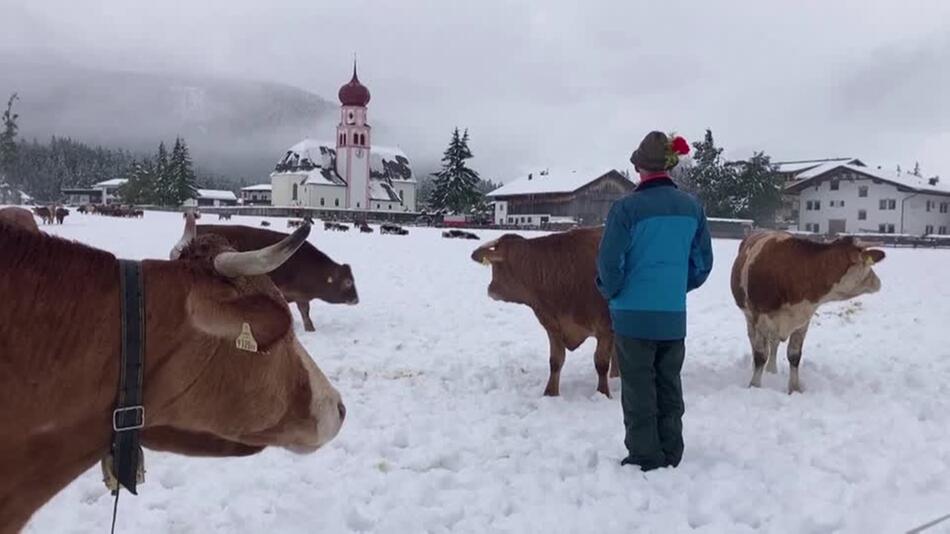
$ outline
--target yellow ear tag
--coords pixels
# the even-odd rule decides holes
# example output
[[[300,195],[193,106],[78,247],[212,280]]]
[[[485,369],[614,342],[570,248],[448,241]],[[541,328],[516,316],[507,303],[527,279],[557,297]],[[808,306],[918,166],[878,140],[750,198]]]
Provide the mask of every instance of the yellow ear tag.
[[[258,345],[252,334],[249,323],[242,323],[242,329],[240,334],[237,338],[235,342],[237,349],[249,352],[258,352]]]
[[[872,257],[870,256],[865,256],[865,265],[869,267],[873,265],[874,263],[874,261]]]
[[[487,255],[485,258],[484,256],[481,262],[481,263],[486,266],[490,265],[491,262],[488,260]]]

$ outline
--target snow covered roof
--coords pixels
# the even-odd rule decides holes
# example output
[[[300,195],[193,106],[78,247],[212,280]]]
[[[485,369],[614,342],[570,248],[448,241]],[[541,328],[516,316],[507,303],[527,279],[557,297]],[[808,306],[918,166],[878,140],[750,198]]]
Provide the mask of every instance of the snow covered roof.
[[[526,176],[507,183],[487,195],[491,197],[500,197],[521,195],[540,194],[571,193],[610,173],[615,173],[621,176],[614,168],[594,171],[576,171],[572,170],[556,171],[544,171],[530,173]]]
[[[909,189],[919,193],[929,193],[945,195],[950,195],[950,183],[943,181],[938,181],[934,184],[930,183],[930,178],[917,176],[906,172],[900,172],[895,169],[891,171],[884,170],[883,166],[870,166],[851,164],[826,164],[799,175],[802,179],[793,184],[789,185],[786,189],[793,192],[799,191],[807,186],[809,182],[837,169],[842,169],[866,175],[876,179]]]
[[[861,162],[857,158],[845,157],[840,158],[831,158],[808,160],[788,161],[775,163],[778,172],[783,173],[798,173],[812,169],[824,164],[831,163],[845,164],[848,163]]]
[[[306,139],[289,148],[275,167],[275,174],[292,174],[300,176],[306,175],[306,183],[316,185],[346,185],[345,181],[336,173],[336,149],[334,143],[310,139]],[[370,146],[370,175],[373,180],[394,181],[415,183],[409,159],[399,148]]]
[[[128,182],[128,179],[122,178],[112,178],[114,179],[107,180],[97,183],[93,185],[94,188],[113,187],[118,187]]]
[[[243,191],[272,191],[272,184],[258,184],[256,185],[248,186],[241,189]]]
[[[236,195],[231,191],[224,190],[198,189],[197,192],[198,198],[201,198],[215,200],[231,200],[236,201],[237,199]]]

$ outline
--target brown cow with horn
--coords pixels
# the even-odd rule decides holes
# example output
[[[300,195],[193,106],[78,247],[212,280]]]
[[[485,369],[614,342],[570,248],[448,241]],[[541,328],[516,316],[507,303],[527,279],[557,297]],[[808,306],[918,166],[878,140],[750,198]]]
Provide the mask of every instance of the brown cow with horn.
[[[607,304],[596,288],[596,258],[602,233],[602,227],[580,229],[531,239],[512,234],[507,234],[476,249],[471,256],[474,261],[492,266],[492,280],[488,288],[488,295],[495,300],[524,304],[531,308],[548,335],[550,347],[550,373],[544,396],[558,396],[560,375],[567,349],[573,351],[591,336],[597,338],[597,346],[594,356],[595,366],[598,376],[598,391],[609,397],[608,371],[613,361],[611,376],[619,376],[615,358],[612,325]]]
[[[287,304],[266,274],[281,266],[305,240],[310,228],[305,226],[281,242],[258,251],[235,252],[222,237],[186,235],[174,261],[147,260],[140,263],[144,286],[144,427],[141,434],[143,446],[184,454],[223,456],[252,454],[270,445],[301,453],[313,452],[332,439],[340,430],[345,413],[339,394],[295,337]],[[0,313],[0,533],[17,532],[43,504],[109,453],[119,380],[121,337],[119,261],[110,253],[0,222],[0,291],[5,301]]]

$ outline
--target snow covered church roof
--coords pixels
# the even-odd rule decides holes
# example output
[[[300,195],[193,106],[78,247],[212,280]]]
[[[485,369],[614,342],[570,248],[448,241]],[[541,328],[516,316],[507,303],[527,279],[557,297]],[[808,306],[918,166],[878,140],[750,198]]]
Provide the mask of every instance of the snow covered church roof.
[[[546,170],[530,173],[526,176],[507,183],[487,195],[489,197],[500,197],[535,194],[546,194],[571,193],[609,174],[614,173],[623,176],[614,169],[601,169],[593,171],[577,171],[573,170],[557,171]]]
[[[289,148],[277,164],[273,175],[290,174],[305,177],[305,183],[311,185],[346,186],[346,182],[336,171],[336,149],[333,143],[311,139],[305,139]],[[380,146],[370,146],[370,195],[372,200],[400,202],[399,196],[393,188],[393,182],[415,183],[408,157],[400,149]]]

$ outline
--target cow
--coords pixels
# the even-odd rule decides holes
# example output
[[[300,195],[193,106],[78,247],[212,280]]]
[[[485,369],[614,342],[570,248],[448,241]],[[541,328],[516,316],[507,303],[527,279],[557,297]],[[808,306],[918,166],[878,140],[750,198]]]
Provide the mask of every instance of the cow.
[[[231,220],[231,214],[223,213],[219,213],[218,216],[218,220]]]
[[[70,211],[66,208],[62,207],[57,207],[55,210],[55,219],[58,224],[63,224],[65,217],[69,215]]]
[[[270,222],[265,220],[266,221],[261,221],[260,225],[263,227],[270,227],[271,225],[271,223]]]
[[[34,214],[38,216],[44,224],[53,224],[53,214],[49,207],[43,206],[35,207],[33,209]]]
[[[334,222],[324,222],[324,229],[330,231],[334,231],[349,232],[349,226],[342,224]]]
[[[363,222],[359,228],[359,229],[361,233],[373,233],[373,229],[368,224],[364,223]]]
[[[450,229],[442,232],[442,237],[445,238],[456,239],[479,240],[479,238],[476,234],[462,230],[456,229]]]
[[[333,304],[343,304],[356,305],[359,299],[351,267],[346,264],[340,265],[308,242],[305,242],[291,258],[279,268],[270,273],[271,278],[288,302],[294,302],[298,309],[306,331],[313,332],[315,328],[310,317],[310,300],[317,299]],[[257,249],[280,241],[287,236],[279,232],[243,226],[200,225],[196,228],[199,235],[216,234],[227,239],[236,250],[244,251]]]
[[[90,211],[89,207],[85,204],[81,204],[77,209],[77,212],[84,215],[88,213]]]
[[[849,236],[830,243],[820,243],[794,237],[786,232],[770,232],[753,233],[742,242],[731,272],[731,287],[734,300],[746,318],[748,335],[752,346],[754,367],[750,387],[760,387],[763,368],[768,364],[768,372],[777,372],[777,352],[780,343],[788,341],[787,356],[790,366],[788,393],[802,392],[799,372],[803,343],[811,321],[818,307],[827,302],[848,300],[863,294],[875,293],[880,290],[881,282],[872,267],[886,257],[884,251],[868,248]]]
[[[287,223],[287,228],[296,228],[306,224],[314,225],[313,219],[308,216],[301,219],[289,219]]]
[[[409,233],[406,229],[398,225],[390,223],[387,223],[380,226],[380,234],[406,235]]]
[[[189,237],[175,260],[146,260],[141,262],[144,302],[143,445],[148,448],[189,455],[220,456],[250,455],[272,445],[298,453],[313,453],[336,436],[344,422],[345,410],[340,395],[294,335],[289,307],[267,275],[287,260],[306,239],[308,229],[302,229],[279,243],[258,251],[236,252],[220,236]],[[111,253],[0,222],[0,290],[5,302],[0,308],[0,506],[0,532],[18,532],[39,507],[110,453],[119,380],[122,333],[119,262]]]
[[[0,222],[6,222],[36,233],[40,232],[32,213],[25,209],[17,207],[7,207],[5,208],[0,208]]]
[[[544,396],[559,396],[560,372],[564,362],[566,350],[575,351],[588,337],[596,337],[597,343],[594,358],[598,379],[597,391],[609,397],[608,370],[611,376],[619,376],[619,368],[616,364],[612,326],[607,303],[596,288],[596,260],[603,229],[597,227],[580,229],[529,239],[513,234],[507,234],[476,249],[471,256],[474,261],[492,266],[492,278],[487,294],[495,300],[528,305],[548,334],[550,348],[550,372]]]

